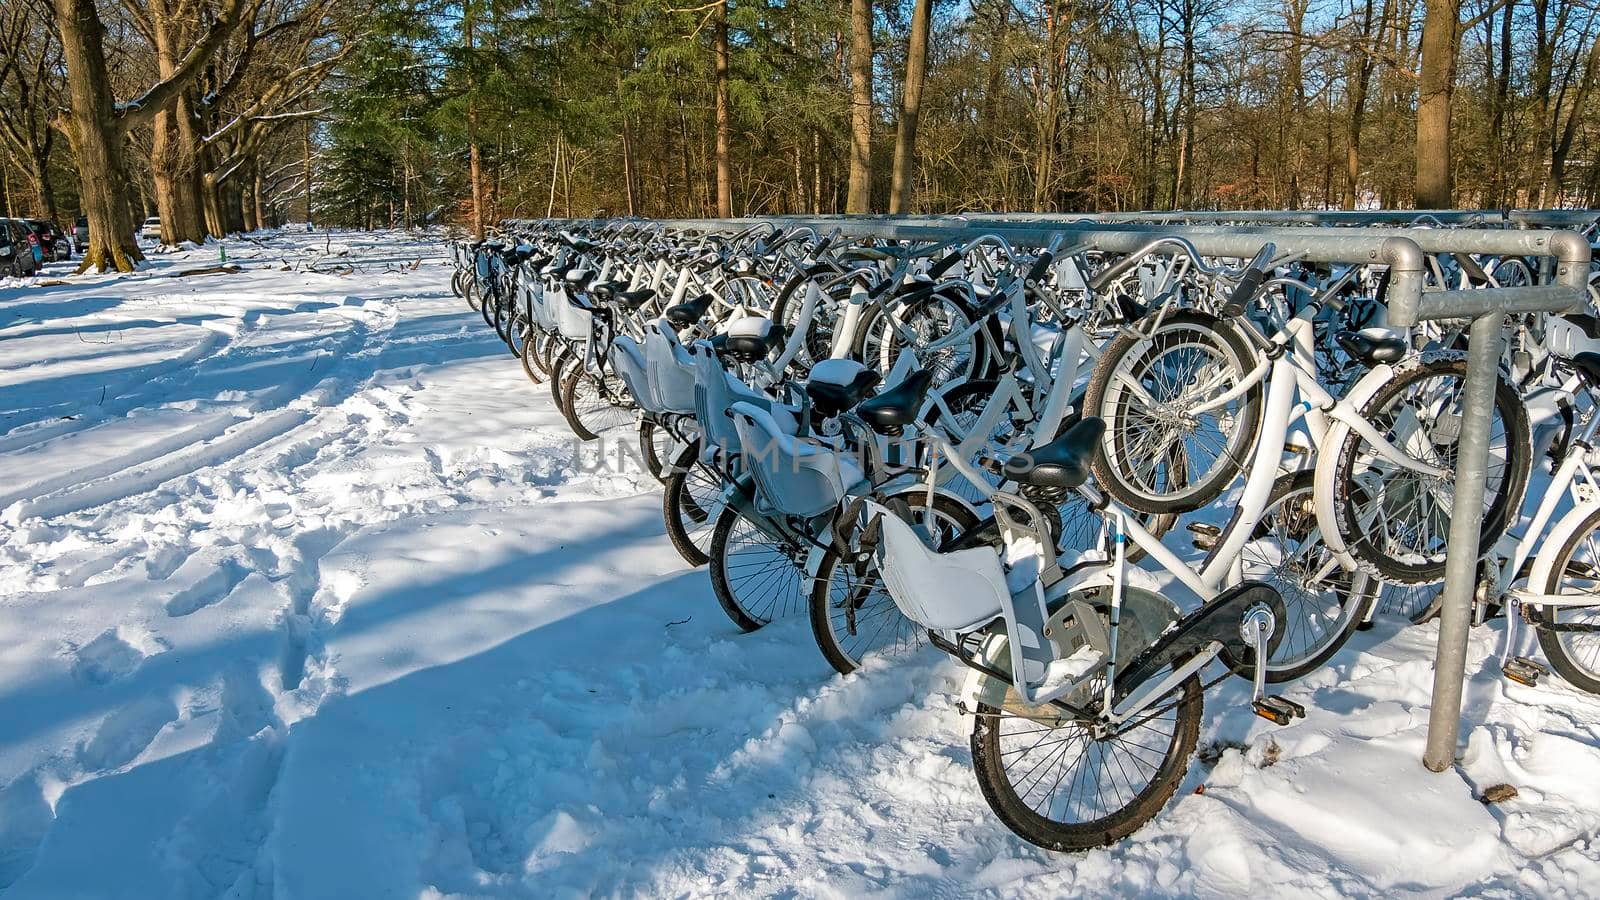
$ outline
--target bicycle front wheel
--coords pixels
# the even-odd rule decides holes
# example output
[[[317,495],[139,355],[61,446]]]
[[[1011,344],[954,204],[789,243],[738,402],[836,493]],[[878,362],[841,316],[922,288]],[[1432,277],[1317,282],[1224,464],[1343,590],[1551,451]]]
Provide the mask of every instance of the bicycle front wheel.
[[[1544,593],[1554,595],[1585,595],[1596,599],[1595,605],[1587,606],[1543,606],[1539,608],[1538,638],[1541,648],[1557,672],[1572,685],[1590,693],[1600,694],[1600,508],[1589,511],[1560,547],[1541,588]]]
[[[1353,429],[1330,451],[1336,452],[1331,483],[1335,518],[1342,543],[1366,572],[1402,585],[1426,583],[1443,578],[1451,517],[1455,513],[1454,490],[1467,362],[1462,353],[1429,353],[1399,368],[1357,411],[1392,447],[1412,459],[1444,470],[1444,475],[1428,475],[1406,468]],[[1520,510],[1531,464],[1531,440],[1526,410],[1518,394],[1501,381],[1496,388],[1482,508],[1460,512],[1483,521],[1479,547],[1491,548]]]
[[[1194,511],[1216,499],[1242,470],[1256,439],[1263,392],[1260,382],[1225,403],[1215,403],[1244,382],[1257,363],[1257,356],[1237,329],[1204,312],[1184,309],[1167,315],[1149,333],[1124,331],[1108,344],[1086,388],[1082,414],[1102,418],[1109,425],[1092,465],[1097,484],[1125,507],[1147,513],[1180,513]]]

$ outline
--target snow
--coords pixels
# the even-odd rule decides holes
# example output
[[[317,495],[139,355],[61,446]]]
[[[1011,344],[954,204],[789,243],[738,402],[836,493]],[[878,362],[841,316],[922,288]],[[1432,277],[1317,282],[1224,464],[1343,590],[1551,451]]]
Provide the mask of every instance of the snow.
[[[479,319],[451,296],[438,236],[279,234],[227,242],[238,275],[172,277],[215,262],[215,249],[166,253],[134,275],[72,277],[57,263],[42,281],[0,284],[0,893],[10,897],[820,896],[1386,895],[1591,896],[1600,891],[1600,704],[1554,679],[1532,689],[1503,681],[1494,660],[1499,624],[1474,633],[1460,765],[1440,776],[1421,768],[1436,630],[1387,619],[1285,694],[1308,708],[1307,718],[1278,729],[1250,714],[1247,685],[1236,679],[1208,694],[1201,752],[1176,800],[1128,842],[1082,855],[1049,854],[1014,839],[987,809],[971,772],[967,720],[953,706],[962,671],[934,653],[840,678],[821,660],[801,619],[741,636],[717,609],[704,572],[686,569],[664,537],[655,482],[637,471],[597,465]],[[1505,782],[1519,795],[1490,806],[1475,798]]]

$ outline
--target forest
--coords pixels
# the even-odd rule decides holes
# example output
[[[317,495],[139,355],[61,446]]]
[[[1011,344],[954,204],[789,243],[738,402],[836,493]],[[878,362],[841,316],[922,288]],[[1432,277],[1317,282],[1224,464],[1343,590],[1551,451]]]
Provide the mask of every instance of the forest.
[[[163,243],[174,244],[291,222],[362,227],[456,224],[478,232],[504,218],[607,215],[684,216],[991,210],[1084,212],[1140,209],[1572,206],[1600,204],[1595,88],[1600,72],[1600,4],[1535,0],[710,0],[2,0],[0,29],[0,212],[91,223],[84,267],[130,269],[143,255],[132,234],[144,216],[160,216]]]

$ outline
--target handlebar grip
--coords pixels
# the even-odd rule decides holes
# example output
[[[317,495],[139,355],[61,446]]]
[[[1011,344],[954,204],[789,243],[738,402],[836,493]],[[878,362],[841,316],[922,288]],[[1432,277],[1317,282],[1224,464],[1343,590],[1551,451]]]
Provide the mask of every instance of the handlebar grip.
[[[1026,275],[1026,282],[1036,282],[1042,278],[1053,261],[1053,252],[1046,248],[1036,259]]]
[[[958,251],[953,251],[930,266],[927,273],[931,278],[938,279],[961,261],[963,255]]]
[[[1222,309],[1221,314],[1224,318],[1233,318],[1243,314],[1246,306],[1254,297],[1264,281],[1267,274],[1261,269],[1253,266],[1246,271],[1236,286]]]

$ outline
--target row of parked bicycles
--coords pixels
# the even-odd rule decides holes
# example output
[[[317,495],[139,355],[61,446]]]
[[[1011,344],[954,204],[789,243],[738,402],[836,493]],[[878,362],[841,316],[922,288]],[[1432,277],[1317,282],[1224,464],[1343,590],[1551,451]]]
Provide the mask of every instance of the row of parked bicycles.
[[[638,457],[663,486],[665,531],[688,564],[708,567],[712,592],[732,623],[749,632],[785,615],[807,615],[820,653],[842,674],[932,645],[967,666],[959,709],[972,717],[971,750],[978,785],[999,819],[1027,841],[1061,851],[1117,842],[1156,815],[1182,782],[1196,746],[1205,691],[1231,676],[1247,679],[1255,713],[1283,725],[1305,712],[1271,688],[1319,668],[1372,619],[1386,587],[1431,585],[1443,578],[1463,410],[1464,332],[1454,324],[1387,325],[1391,273],[1383,265],[1314,263],[1265,241],[1252,259],[1205,256],[1178,228],[1116,253],[1062,234],[1027,247],[977,222],[936,238],[884,237],[818,222],[690,223],[614,220],[506,223],[498,239],[453,244],[454,288],[493,328],[582,439],[638,439]],[[1478,620],[1504,615],[1503,673],[1525,683],[1547,674],[1532,645],[1572,687],[1600,693],[1600,485],[1594,478],[1600,324],[1591,314],[1516,315],[1495,397],[1483,509],[1459,511],[1482,521]],[[1532,257],[1437,252],[1426,257],[1429,287],[1454,290],[1542,283],[1551,266]]]

